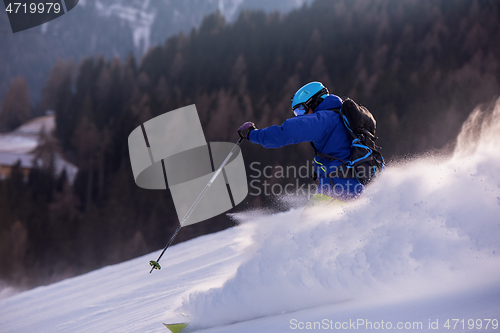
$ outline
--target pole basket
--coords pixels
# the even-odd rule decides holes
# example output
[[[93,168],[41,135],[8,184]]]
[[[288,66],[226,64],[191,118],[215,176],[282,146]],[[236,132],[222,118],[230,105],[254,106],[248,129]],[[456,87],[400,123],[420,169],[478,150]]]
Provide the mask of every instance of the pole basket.
[[[160,270],[161,268],[160,264],[156,261],[152,260],[149,263],[151,267],[152,265],[152,270],[155,269],[156,269]]]

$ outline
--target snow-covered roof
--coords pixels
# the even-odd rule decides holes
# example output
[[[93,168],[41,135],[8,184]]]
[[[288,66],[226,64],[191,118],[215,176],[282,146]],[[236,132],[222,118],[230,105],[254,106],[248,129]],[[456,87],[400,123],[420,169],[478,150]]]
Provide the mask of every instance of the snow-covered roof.
[[[15,165],[19,160],[21,163],[21,167],[26,168],[31,168],[33,164],[33,155],[29,154],[5,152],[0,152],[0,165],[8,166],[12,166]]]
[[[45,116],[37,117],[26,123],[22,125],[17,129],[13,132],[18,134],[33,135],[38,135],[43,127],[47,133],[51,133],[55,128],[55,115],[47,115]]]
[[[33,119],[13,131],[8,133],[0,134],[0,165],[7,166],[12,166],[21,160],[21,167],[30,168],[34,166],[35,157],[33,152],[39,143],[39,135],[43,128],[48,133],[52,133],[55,128],[55,119],[53,115],[48,115]],[[68,178],[72,183],[78,170],[76,166],[65,160],[63,157],[56,153],[55,156],[55,166],[57,175],[66,168]]]
[[[55,120],[53,115],[36,118],[21,126],[12,132],[0,134],[0,153],[6,152],[17,153],[29,153],[35,149],[38,145],[38,138],[41,131],[43,128],[47,133],[51,133],[55,128]]]

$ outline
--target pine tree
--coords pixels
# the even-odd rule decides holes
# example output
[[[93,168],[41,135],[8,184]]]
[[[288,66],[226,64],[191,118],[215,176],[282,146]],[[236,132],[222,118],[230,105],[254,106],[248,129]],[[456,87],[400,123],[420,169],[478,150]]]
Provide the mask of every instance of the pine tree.
[[[11,84],[6,94],[0,110],[0,131],[11,131],[18,127],[29,119],[31,115],[31,103],[29,95],[29,91],[26,80],[21,77],[16,77]]]

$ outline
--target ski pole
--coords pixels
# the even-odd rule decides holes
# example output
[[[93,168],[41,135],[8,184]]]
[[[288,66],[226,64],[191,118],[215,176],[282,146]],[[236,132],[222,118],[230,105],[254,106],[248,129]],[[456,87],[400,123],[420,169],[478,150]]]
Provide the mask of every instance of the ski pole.
[[[189,209],[182,220],[171,238],[166,245],[156,261],[151,260],[149,263],[152,267],[150,273],[155,269],[161,269],[159,261],[167,249],[171,244],[181,228],[183,223],[188,219],[209,188],[225,166],[229,160],[236,151],[244,139],[242,136],[237,142],[223,161],[220,166],[216,171],[202,191]]]

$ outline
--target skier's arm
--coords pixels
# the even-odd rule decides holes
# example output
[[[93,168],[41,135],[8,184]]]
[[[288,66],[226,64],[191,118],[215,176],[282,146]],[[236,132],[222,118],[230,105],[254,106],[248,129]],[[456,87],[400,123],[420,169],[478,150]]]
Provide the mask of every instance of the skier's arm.
[[[326,124],[322,124],[317,115],[313,114],[311,115],[305,115],[288,119],[280,126],[275,125],[262,129],[257,129],[250,132],[248,138],[251,142],[259,144],[266,148],[276,148],[296,143],[318,141],[326,134]]]

